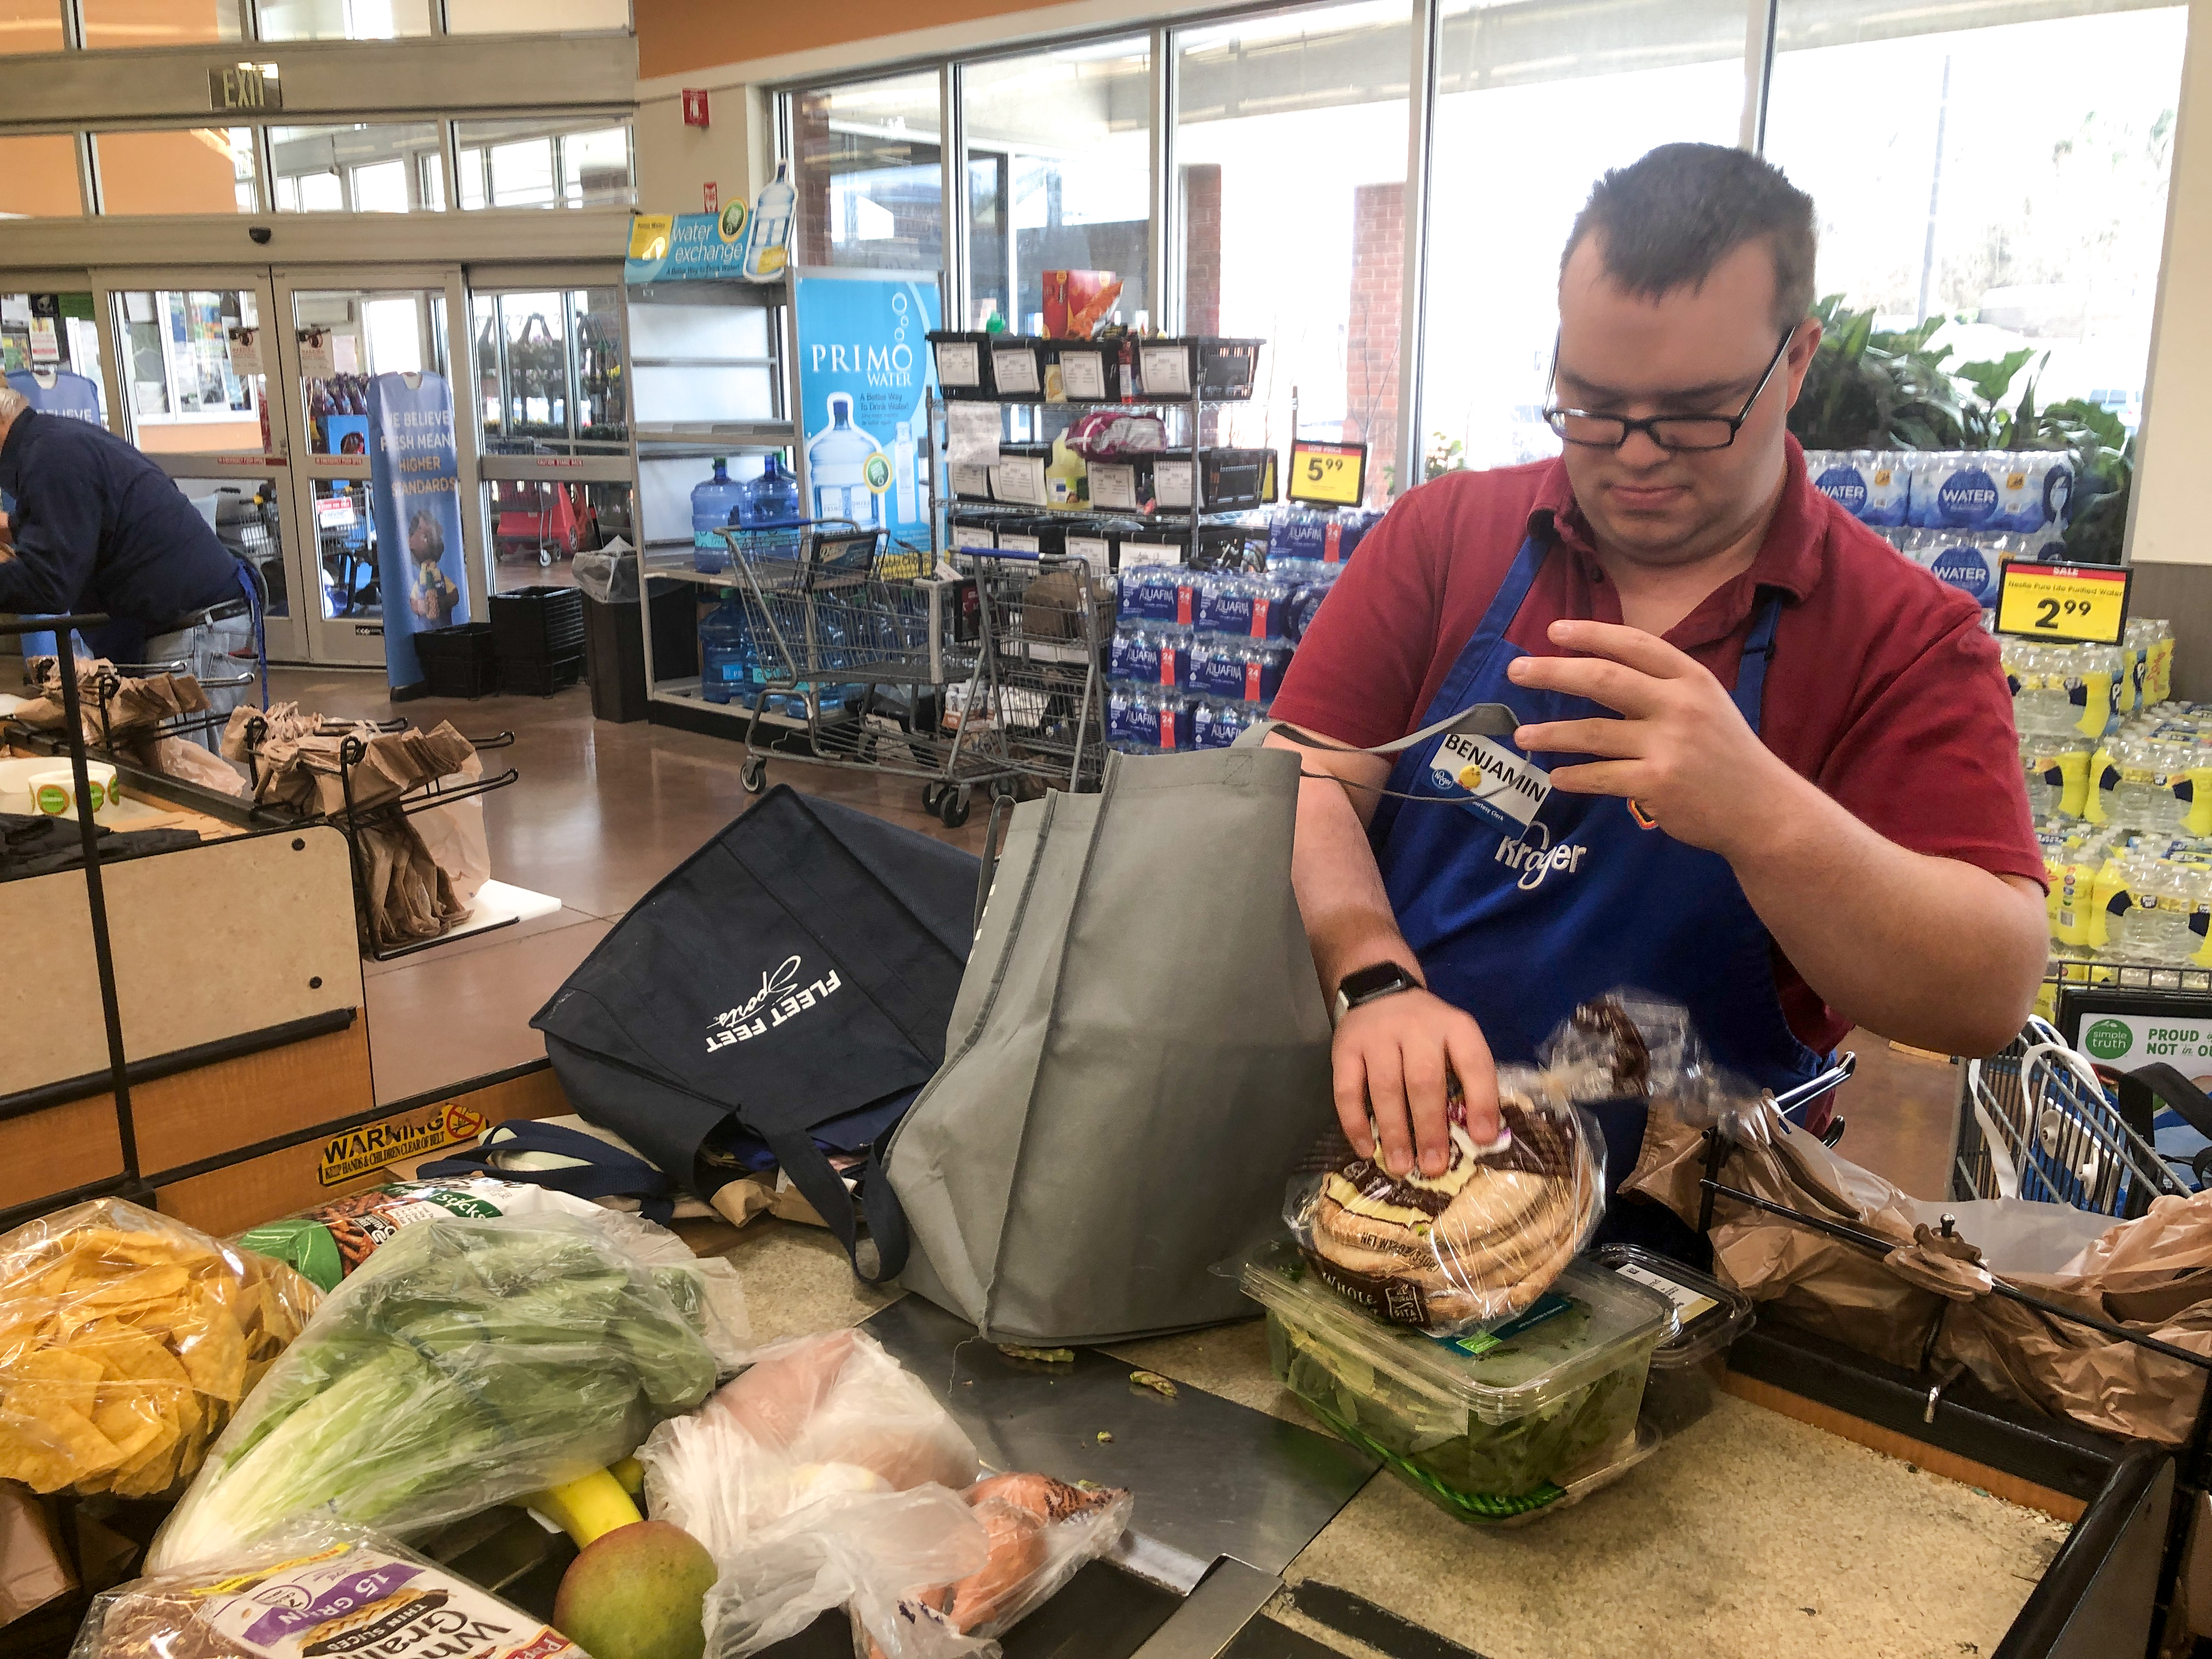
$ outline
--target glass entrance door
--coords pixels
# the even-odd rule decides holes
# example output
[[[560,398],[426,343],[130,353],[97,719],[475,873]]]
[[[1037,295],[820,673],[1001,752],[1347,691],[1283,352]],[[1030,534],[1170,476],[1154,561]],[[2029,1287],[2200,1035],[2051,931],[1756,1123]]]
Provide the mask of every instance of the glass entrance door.
[[[387,605],[412,603],[412,597],[386,594],[380,566],[379,530],[371,505],[369,385],[379,375],[452,376],[449,320],[464,315],[459,270],[382,271],[350,267],[340,270],[278,270],[272,274],[294,426],[293,524],[311,570],[307,616],[310,659],[318,662],[381,665]],[[460,514],[471,617],[484,617],[480,532],[471,514]],[[465,380],[454,397],[454,435],[462,478],[475,476],[475,443]]]
[[[105,271],[93,272],[95,292],[109,319],[121,406],[117,428],[166,471],[208,519],[219,538],[252,570],[264,595],[270,656],[296,660],[309,654],[301,601],[304,566],[292,544],[291,434],[276,360],[270,275],[266,269]]]

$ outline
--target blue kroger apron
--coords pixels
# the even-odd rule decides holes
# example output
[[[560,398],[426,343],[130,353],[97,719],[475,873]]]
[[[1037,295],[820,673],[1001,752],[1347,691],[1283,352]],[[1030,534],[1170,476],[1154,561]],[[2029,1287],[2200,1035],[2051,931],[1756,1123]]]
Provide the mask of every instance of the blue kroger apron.
[[[1370,830],[1385,887],[1402,932],[1437,995],[1474,1015],[1499,1063],[1533,1063],[1537,1045],[1582,1002],[1616,988],[1635,987],[1684,1004],[1718,1062],[1776,1092],[1814,1076],[1826,1062],[1796,1038],[1784,1017],[1772,969],[1772,942],[1724,859],[1640,823],[1622,799],[1549,790],[1547,773],[1504,740],[1449,733],[1404,752],[1386,787],[1413,799],[1382,799]],[[1427,726],[1480,702],[1504,702],[1526,724],[1611,716],[1613,712],[1583,697],[1520,687],[1507,678],[1507,665],[1523,653],[1504,638],[1547,555],[1534,537],[1523,544],[1507,576],[1422,720]],[[1733,700],[1755,732],[1779,616],[1780,595],[1763,596],[1742,655]],[[1607,1139],[1608,1188],[1626,1178],[1640,1152],[1644,1120],[1641,1103],[1620,1102],[1595,1110]],[[1638,1204],[1628,1215],[1608,1212],[1606,1236],[1675,1247],[1695,1238],[1658,1206]],[[1587,757],[1546,755],[1553,766]]]

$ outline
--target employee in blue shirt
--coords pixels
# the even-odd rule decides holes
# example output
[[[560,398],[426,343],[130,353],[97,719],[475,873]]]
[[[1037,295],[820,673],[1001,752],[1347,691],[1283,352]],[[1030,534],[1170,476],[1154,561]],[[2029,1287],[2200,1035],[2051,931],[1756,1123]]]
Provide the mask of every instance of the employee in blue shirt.
[[[253,596],[249,575],[175,483],[136,447],[98,425],[33,410],[20,392],[0,385],[0,489],[14,500],[7,526],[13,556],[0,560],[0,611],[22,615],[104,611],[115,622],[86,637],[90,649],[118,663],[191,659],[204,677],[214,665],[198,662],[208,631],[187,626],[201,611]]]

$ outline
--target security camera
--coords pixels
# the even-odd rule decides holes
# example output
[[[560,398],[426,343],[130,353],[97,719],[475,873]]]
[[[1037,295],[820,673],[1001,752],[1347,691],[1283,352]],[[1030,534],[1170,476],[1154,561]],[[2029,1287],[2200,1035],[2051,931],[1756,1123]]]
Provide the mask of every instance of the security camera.
[[[255,226],[249,228],[248,233],[252,240],[258,245],[266,245],[270,241],[272,235],[271,228],[265,226]]]

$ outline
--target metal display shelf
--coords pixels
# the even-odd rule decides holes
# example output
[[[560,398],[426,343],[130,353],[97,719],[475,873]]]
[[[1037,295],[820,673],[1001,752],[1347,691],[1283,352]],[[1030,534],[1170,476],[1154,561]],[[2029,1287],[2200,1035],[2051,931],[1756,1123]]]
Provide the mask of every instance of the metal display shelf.
[[[719,279],[666,281],[629,285],[624,289],[624,362],[655,372],[663,390],[671,390],[678,378],[702,385],[730,371],[766,372],[768,406],[751,419],[700,420],[694,411],[717,406],[710,391],[687,408],[653,407],[657,394],[635,372],[625,376],[632,459],[639,476],[638,536],[641,587],[653,576],[672,578],[703,590],[732,589],[738,580],[732,573],[699,572],[693,565],[689,514],[678,526],[652,521],[680,510],[670,494],[648,488],[649,471],[660,464],[744,453],[775,453],[787,455],[803,501],[811,498],[803,434],[797,419],[795,271],[788,270],[772,283]],[[701,695],[699,673],[663,674],[654,665],[651,605],[640,605],[649,720],[727,738],[743,738],[756,712],[741,703],[713,703]],[[672,318],[658,320],[652,350],[635,356],[636,313],[642,309],[732,307],[766,313],[766,356],[752,349],[715,350],[711,329],[708,339],[668,338]],[[805,722],[763,711],[758,720],[767,728],[804,729]]]

